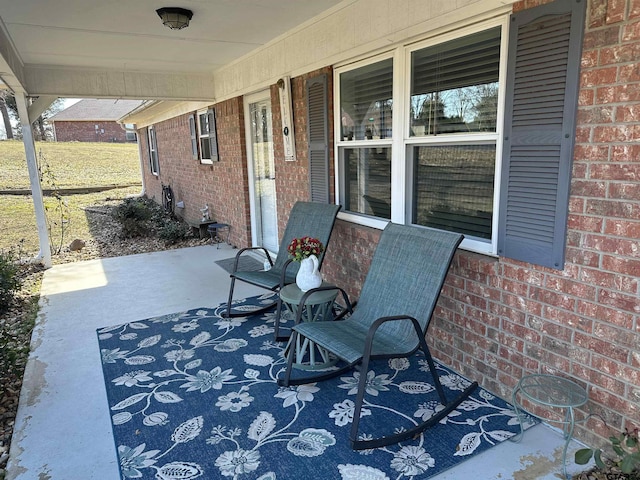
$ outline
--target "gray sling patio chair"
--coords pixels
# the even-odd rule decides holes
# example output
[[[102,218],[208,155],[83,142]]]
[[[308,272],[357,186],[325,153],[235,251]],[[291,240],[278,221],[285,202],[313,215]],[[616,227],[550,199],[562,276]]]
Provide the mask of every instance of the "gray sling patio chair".
[[[447,400],[425,339],[428,327],[454,254],[463,237],[459,234],[427,228],[400,225],[389,223],[382,233],[357,304],[348,319],[336,321],[301,322],[298,315],[291,336],[291,344],[296,344],[299,334],[344,361],[334,369],[303,378],[291,377],[295,349],[290,348],[285,376],[279,379],[279,385],[285,386],[316,382],[337,376],[359,365],[360,373],[350,438],[352,447],[357,450],[373,448],[392,444],[414,436],[436,424],[468,397],[477,386],[475,381],[454,399]],[[366,387],[370,360],[381,358],[409,357],[419,350],[424,354],[440,400],[445,407],[424,422],[402,432],[365,440],[358,437],[358,428]],[[316,290],[309,290],[306,295],[310,295]]]
[[[226,317],[246,316],[248,312],[233,312],[232,307],[234,288],[236,280],[241,281],[276,292],[286,285],[294,282],[299,266],[299,262],[293,262],[288,253],[287,247],[294,238],[308,236],[319,239],[325,247],[325,251],[318,257],[319,265],[322,265],[326,250],[340,205],[298,201],[293,207],[290,213],[285,231],[280,241],[279,248],[275,261],[273,261],[267,249],[263,247],[250,247],[239,250],[236,255],[231,277],[231,282],[226,313]],[[271,266],[270,270],[250,271],[237,270],[241,255],[253,250],[260,250],[265,254]],[[279,323],[282,310],[282,303],[278,295],[275,323],[275,338],[282,339],[279,335]],[[271,308],[273,303],[263,308],[250,312],[254,313]]]

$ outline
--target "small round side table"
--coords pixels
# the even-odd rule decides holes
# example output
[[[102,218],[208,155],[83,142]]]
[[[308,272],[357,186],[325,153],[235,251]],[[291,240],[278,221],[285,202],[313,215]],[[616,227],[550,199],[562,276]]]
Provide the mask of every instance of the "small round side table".
[[[312,293],[301,307],[300,303],[304,294],[296,284],[292,283],[280,289],[280,296],[285,306],[295,317],[299,308],[304,308],[301,317],[302,321],[308,322],[333,320],[333,304],[339,290],[325,290]],[[303,370],[317,370],[331,367],[337,363],[337,358],[331,356],[329,352],[299,334],[296,339],[294,367]],[[329,283],[323,282],[321,287],[332,287]],[[290,343],[286,349],[293,348]]]
[[[566,458],[568,446],[572,438],[576,421],[574,409],[585,405],[588,400],[587,390],[570,379],[548,374],[534,374],[525,376],[519,381],[512,393],[512,400],[520,425],[520,433],[512,440],[520,441],[524,433],[522,411],[546,421],[562,424],[565,441],[562,458],[563,464],[563,471],[565,478],[569,479],[566,468]],[[541,414],[534,414],[524,410],[522,403],[523,399],[540,406],[551,415],[556,415],[559,419],[550,418]],[[520,399],[517,398],[520,393]]]

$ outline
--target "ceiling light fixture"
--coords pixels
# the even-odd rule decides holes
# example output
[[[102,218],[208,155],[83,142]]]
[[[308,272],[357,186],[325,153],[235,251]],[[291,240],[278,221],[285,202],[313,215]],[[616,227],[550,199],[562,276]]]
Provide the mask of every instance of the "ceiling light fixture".
[[[191,10],[173,7],[164,7],[156,10],[156,12],[161,19],[164,25],[171,29],[178,30],[182,29],[188,26],[193,14]]]

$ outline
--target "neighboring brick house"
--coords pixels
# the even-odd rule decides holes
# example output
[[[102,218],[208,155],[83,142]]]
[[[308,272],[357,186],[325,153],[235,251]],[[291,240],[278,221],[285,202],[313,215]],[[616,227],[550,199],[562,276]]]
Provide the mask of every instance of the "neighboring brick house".
[[[135,142],[137,138],[135,132],[128,132],[116,121],[141,105],[143,101],[133,100],[109,99],[83,99],[54,115],[47,120],[52,126],[55,141],[64,142],[70,141],[87,142]]]
[[[383,12],[371,12],[367,0],[359,0],[216,73],[216,104],[185,104],[173,114],[147,112],[124,120],[137,124],[143,157],[145,194],[161,202],[163,185],[171,186],[182,217],[197,223],[201,207],[208,203],[213,219],[231,225],[231,243],[242,248],[261,241],[265,227],[256,220],[271,211],[259,203],[274,200],[258,190],[267,184],[275,193],[277,229],[281,234],[294,201],[318,198],[342,204],[323,268],[324,279],[342,286],[356,299],[382,228],[389,220],[464,231],[466,239],[456,255],[428,337],[435,357],[506,399],[523,374],[545,371],[570,376],[589,388],[591,409],[614,430],[640,426],[640,70],[640,0],[543,1],[523,0],[488,11],[474,1],[452,2],[449,11],[405,10],[403,1]],[[280,98],[290,74],[292,112],[295,158],[286,158]],[[611,433],[595,416],[580,427],[579,437],[594,444]],[[374,209],[364,196],[376,196],[384,209]],[[256,158],[271,146],[274,155]]]

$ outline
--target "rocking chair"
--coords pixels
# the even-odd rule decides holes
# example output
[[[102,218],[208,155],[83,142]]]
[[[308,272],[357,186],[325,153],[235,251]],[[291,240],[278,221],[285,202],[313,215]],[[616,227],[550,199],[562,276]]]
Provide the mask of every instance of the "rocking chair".
[[[417,435],[437,423],[451,412],[478,387],[475,381],[454,399],[447,399],[425,339],[430,321],[455,252],[463,237],[456,233],[420,227],[400,225],[389,223],[382,233],[356,307],[345,321],[300,322],[298,317],[292,330],[291,341],[294,345],[299,334],[344,361],[344,367],[301,378],[291,378],[294,350],[290,349],[285,373],[278,383],[285,386],[315,382],[335,377],[359,365],[360,374],[350,437],[351,446],[356,450],[368,449],[393,444]],[[358,428],[366,387],[368,367],[371,359],[411,356],[420,349],[424,354],[440,400],[444,408],[422,423],[405,431],[367,440],[358,437]],[[307,294],[311,294],[316,290],[309,290]]]
[[[225,314],[227,318],[231,317],[246,316],[247,312],[232,312],[233,295],[236,279],[275,292],[295,281],[295,277],[299,267],[299,262],[293,262],[288,253],[287,248],[293,239],[305,236],[316,238],[322,242],[326,250],[340,205],[326,204],[314,202],[303,202],[299,201],[292,207],[284,234],[279,243],[279,249],[274,262],[266,247],[251,247],[240,249],[236,255],[233,269],[230,275],[231,281],[227,306]],[[249,271],[237,270],[241,255],[255,250],[261,250],[265,255],[271,267],[269,270]],[[278,340],[283,338],[279,336],[279,325],[282,309],[282,303],[278,295],[275,323],[275,336]],[[272,303],[251,312],[255,313],[266,310],[272,307]],[[324,251],[318,258],[320,266],[324,258]]]

